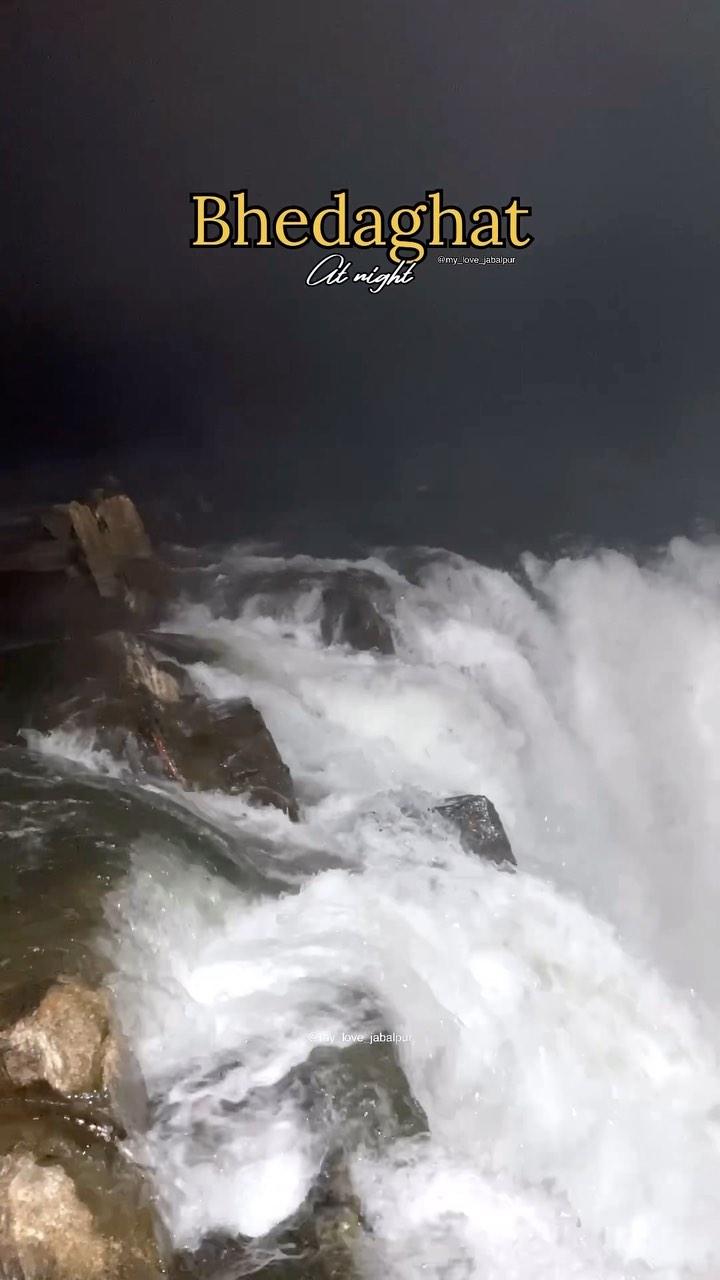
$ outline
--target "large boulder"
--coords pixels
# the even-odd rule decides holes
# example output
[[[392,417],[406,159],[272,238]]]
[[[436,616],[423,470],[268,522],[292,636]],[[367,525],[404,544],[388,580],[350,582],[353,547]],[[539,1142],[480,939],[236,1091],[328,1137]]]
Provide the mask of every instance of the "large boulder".
[[[116,1054],[109,1022],[108,1004],[106,994],[75,980],[60,980],[49,989],[36,1009],[0,1034],[0,1058],[7,1078],[13,1086],[22,1087],[42,1083],[63,1094],[99,1092],[108,1086]]]
[[[320,569],[303,561],[272,570],[231,566],[228,573],[214,573],[211,606],[216,615],[236,616],[251,602],[253,610],[280,620],[293,613],[299,601],[315,593],[319,604],[318,617],[321,640],[326,645],[343,645],[356,650],[390,655],[395,652],[392,630],[387,618],[392,614],[392,593],[388,583],[380,574],[365,568]]]
[[[76,502],[23,513],[0,529],[0,599],[2,603],[2,632],[11,639],[37,639],[69,634],[81,635],[119,626],[156,624],[173,589],[170,571],[156,559],[136,506],[126,494],[106,497],[99,493],[87,502]]]
[[[459,833],[462,846],[468,853],[477,855],[499,865],[516,866],[516,860],[503,825],[495,807],[489,799],[482,795],[463,795],[449,798],[435,807],[435,811],[454,826]]]
[[[246,794],[254,803],[276,806],[295,819],[298,811],[292,778],[259,711],[249,699],[209,703],[200,698],[187,698],[158,712],[148,732],[160,757],[184,785],[205,790],[220,790],[229,794]]]
[[[152,710],[178,701],[190,685],[182,669],[171,662],[158,661],[146,642],[129,632],[113,631],[98,636],[70,639],[48,656],[48,675],[35,686],[35,704],[18,727],[30,727],[45,732],[55,729],[84,730],[95,735],[97,744],[115,757],[138,762],[138,749],[132,747],[132,741],[142,736],[142,728]]]
[[[39,1115],[34,1124],[23,1124],[24,1137],[0,1152],[0,1276],[9,1280],[157,1280],[168,1274],[169,1243],[155,1214],[144,1179],[115,1146],[99,1143],[91,1126],[63,1125]],[[0,1122],[0,1139],[8,1138],[7,1127]]]
[[[120,1246],[99,1231],[90,1211],[78,1196],[74,1183],[61,1165],[40,1163],[30,1152],[15,1151],[0,1161],[0,1274],[20,1280],[110,1280],[119,1274]]]
[[[388,587],[377,575],[360,570],[346,570],[337,573],[323,591],[322,604],[321,634],[324,644],[344,644],[358,651],[366,651],[389,655],[395,652],[391,628],[380,609],[388,603]]]
[[[92,504],[72,502],[66,509],[80,560],[91,576],[101,598],[121,599],[132,613],[145,616],[151,612],[154,598],[163,594],[164,578],[154,558],[150,542],[136,507],[127,494],[105,497],[100,494]],[[60,508],[56,518],[63,513]]]
[[[132,633],[116,632],[71,645],[65,668],[53,694],[44,697],[38,725],[41,729],[83,729],[94,733],[97,745],[136,770],[167,777],[186,788],[222,791],[231,794],[246,794],[254,803],[277,806],[296,819],[298,810],[291,775],[259,710],[248,699],[212,703],[197,695],[185,669],[154,644]]]

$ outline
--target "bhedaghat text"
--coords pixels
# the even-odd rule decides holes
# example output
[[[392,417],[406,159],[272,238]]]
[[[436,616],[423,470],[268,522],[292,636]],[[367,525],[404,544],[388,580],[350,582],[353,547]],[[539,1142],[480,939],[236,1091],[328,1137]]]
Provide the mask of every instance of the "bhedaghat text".
[[[426,192],[425,199],[414,205],[399,205],[386,214],[377,206],[365,205],[350,211],[348,189],[331,192],[333,203],[311,212],[299,205],[285,206],[273,216],[261,204],[248,204],[248,191],[244,189],[226,195],[210,192],[191,194],[190,199],[194,207],[194,233],[190,243],[192,248],[241,247],[270,248],[278,244],[292,250],[311,243],[327,249],[384,247],[392,263],[420,263],[431,247],[473,247],[483,249],[511,247],[523,249],[535,239],[520,223],[531,216],[532,208],[514,197],[501,208],[490,205],[475,207],[467,214],[459,207],[445,203],[441,188]]]

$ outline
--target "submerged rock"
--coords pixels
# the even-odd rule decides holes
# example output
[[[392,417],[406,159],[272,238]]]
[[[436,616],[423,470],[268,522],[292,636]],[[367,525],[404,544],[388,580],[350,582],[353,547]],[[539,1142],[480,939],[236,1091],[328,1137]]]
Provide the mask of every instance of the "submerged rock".
[[[106,994],[75,980],[61,980],[51,987],[33,1012],[20,1019],[0,1036],[0,1055],[8,1080],[18,1088],[42,1082],[60,1093],[67,1094],[102,1091],[110,1081],[113,1038],[110,1031]]]
[[[360,1202],[354,1191],[347,1163],[342,1153],[335,1152],[328,1158],[321,1173],[314,1205],[313,1220],[316,1238],[320,1271],[325,1280],[354,1280],[359,1274],[355,1257],[357,1246],[364,1233],[364,1227]]]
[[[490,800],[482,795],[465,795],[450,798],[435,807],[434,811],[446,819],[459,831],[461,843],[466,852],[477,855],[500,865],[508,864],[515,867],[517,863],[508,838],[496,809]]]
[[[390,626],[380,611],[379,602],[387,604],[388,590],[382,579],[371,573],[358,570],[346,570],[335,575],[331,584],[325,587],[322,597],[323,611],[321,630],[322,640],[327,646],[334,643],[345,644],[359,651],[372,651],[388,655],[394,654],[395,648]]]
[[[60,1164],[40,1164],[30,1152],[14,1152],[0,1161],[0,1274],[24,1280],[109,1280],[119,1274],[120,1246],[100,1233],[89,1210],[79,1197],[72,1180]]]

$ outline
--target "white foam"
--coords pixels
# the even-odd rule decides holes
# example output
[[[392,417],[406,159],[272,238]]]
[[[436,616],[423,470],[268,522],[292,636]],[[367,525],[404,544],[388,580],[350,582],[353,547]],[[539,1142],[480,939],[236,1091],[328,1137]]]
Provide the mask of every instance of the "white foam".
[[[118,956],[120,1005],[134,1010],[133,1041],[150,1086],[168,1093],[173,1112],[151,1137],[152,1160],[176,1238],[191,1243],[212,1226],[252,1234],[262,1222],[266,1228],[300,1203],[320,1165],[321,1145],[290,1094],[277,1124],[274,1102],[260,1095],[306,1059],[316,1041],[361,1025],[346,993],[350,986],[368,992],[404,1041],[397,1047],[413,1092],[429,1118],[431,1133],[455,1168],[512,1186],[515,1197],[550,1184],[560,1209],[580,1219],[585,1234],[625,1260],[667,1267],[720,1265],[720,1082],[717,1059],[692,1012],[655,974],[626,957],[610,928],[530,874],[512,878],[458,856],[448,859],[438,835],[427,832],[421,841],[427,860],[407,859],[388,842],[384,867],[368,842],[369,868],[361,875],[335,870],[316,876],[295,896],[251,902],[219,881],[141,858],[120,909],[127,926]],[[279,1184],[268,1198],[267,1179]],[[209,1133],[211,1157],[203,1158]]]
[[[71,763],[95,774],[119,778],[129,776],[130,771],[122,762],[115,759],[110,752],[98,746],[95,733],[91,730],[58,728],[45,733],[30,729],[23,730],[22,734],[29,749],[35,753]]]

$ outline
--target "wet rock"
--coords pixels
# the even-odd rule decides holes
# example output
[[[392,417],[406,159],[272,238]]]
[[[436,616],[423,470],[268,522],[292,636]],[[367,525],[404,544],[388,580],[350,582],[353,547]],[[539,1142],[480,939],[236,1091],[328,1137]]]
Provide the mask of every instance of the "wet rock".
[[[136,770],[163,775],[185,787],[248,795],[253,802],[279,807],[295,819],[298,813],[292,778],[259,711],[247,698],[225,703],[208,702],[194,692],[193,684],[182,667],[159,654],[147,641],[132,633],[116,632],[71,645],[65,668],[52,694],[44,694],[38,722],[43,731],[60,728],[85,730],[94,733],[97,745]]]
[[[323,613],[321,625],[321,633],[324,644],[345,644],[359,651],[369,651],[389,655],[395,652],[391,629],[378,607],[383,603],[387,608],[388,592],[385,583],[375,575],[367,572],[349,570],[337,574],[329,585],[325,587],[322,597]]]
[[[229,794],[245,794],[255,803],[272,805],[285,811],[293,820],[298,817],[298,809],[291,775],[259,710],[247,699],[212,704],[196,698],[185,699],[155,715],[150,731],[155,748],[161,745],[172,766],[187,786],[200,789],[219,790]]]
[[[0,528],[0,602],[3,606],[3,633],[9,637],[38,639],[64,634],[81,635],[138,622],[155,626],[173,589],[171,572],[156,559],[137,509],[126,494],[108,498],[99,493],[89,502],[78,502],[22,513],[8,526]]]
[[[15,739],[20,728],[30,723],[33,708],[39,707],[43,695],[52,683],[57,654],[57,641],[43,641],[34,643],[18,644],[0,648],[0,734],[5,741],[11,741]]]
[[[103,1236],[98,1229],[90,1211],[79,1197],[71,1179],[60,1164],[41,1164],[30,1153],[19,1151],[0,1160],[0,1273],[21,1280],[109,1280],[119,1274],[120,1250],[118,1243]]]
[[[176,661],[182,663],[213,663],[223,654],[224,648],[221,641],[193,635],[163,631],[146,632],[143,638],[157,657]]]
[[[352,1280],[359,1275],[355,1259],[357,1246],[364,1233],[362,1214],[360,1202],[354,1191],[348,1167],[343,1154],[336,1152],[328,1158],[321,1173],[314,1205],[313,1219],[316,1238],[320,1271],[325,1280]]]
[[[74,536],[85,564],[90,573],[101,597],[111,597],[124,595],[123,568],[133,562],[152,559],[152,549],[137,509],[125,494],[109,498],[100,498],[95,505],[73,502],[68,505],[67,510]]]
[[[133,636],[119,637],[119,648],[124,664],[124,673],[129,684],[136,689],[143,689],[154,699],[163,704],[170,704],[179,702],[181,695],[180,679],[169,670],[157,663],[147,645]]]
[[[96,643],[103,653],[102,674],[84,680],[82,695],[59,706],[61,720],[97,730],[101,746],[145,769],[162,773],[187,788],[218,790],[231,794],[247,794],[257,803],[274,805],[297,817],[297,806],[291,776],[258,709],[247,699],[224,703],[209,703],[195,694],[185,671],[170,660],[161,660],[147,642],[132,634],[118,633],[100,638]]]
[[[43,574],[63,571],[67,564],[67,548],[50,539],[31,542],[24,546],[3,553],[0,562],[0,573],[18,573]]]
[[[18,1116],[8,1122],[0,1109],[0,1276],[17,1280],[125,1280],[156,1280],[167,1274],[166,1263],[170,1254],[169,1240],[155,1212],[142,1174],[128,1162],[115,1141],[98,1134],[98,1126],[55,1115]]]
[[[74,502],[67,507],[75,537],[83,561],[92,578],[101,597],[121,600],[131,614],[147,619],[158,613],[170,593],[169,576],[153,555],[151,545],[136,507],[126,494],[107,498],[100,497],[93,506]]]
[[[75,980],[61,981],[51,986],[35,1011],[20,1019],[0,1036],[0,1055],[6,1076],[13,1085],[20,1088],[43,1081],[58,1093],[69,1094],[101,1091],[108,1082],[106,1063],[113,1038],[110,1032],[107,999],[104,993]]]
[[[258,1275],[264,1280],[281,1280],[282,1271],[277,1272],[266,1256],[256,1257],[253,1242],[223,1234],[216,1233],[204,1239],[197,1248],[176,1253],[169,1272],[170,1280],[240,1280],[240,1277]],[[297,1280],[305,1280],[301,1274]]]
[[[40,518],[43,530],[52,537],[57,545],[65,550],[66,554],[69,553],[73,533],[71,517],[66,506],[57,505],[43,512]]]
[[[95,517],[97,524],[103,535],[105,545],[116,564],[129,560],[152,558],[152,547],[137,509],[128,495],[120,494],[105,498],[101,497],[95,508]]]
[[[150,1104],[146,1086],[138,1063],[132,1052],[128,1041],[117,1026],[111,1026],[105,1045],[102,1061],[101,1085],[113,1124],[124,1134],[129,1131],[140,1132],[147,1128],[150,1111]]]
[[[0,635],[9,643],[57,639],[66,635],[91,634],[128,624],[129,612],[122,599],[102,599],[88,577],[77,569],[65,567],[58,572],[0,572]]]
[[[95,638],[79,655],[79,664],[75,664],[79,678],[84,672],[100,679],[105,692],[132,700],[134,694],[164,705],[178,702],[183,696],[193,691],[194,687],[187,674],[179,664],[169,659],[141,637],[130,632],[114,631]]]
[[[67,642],[62,652],[53,655],[54,672],[51,687],[44,689],[38,716],[29,722],[45,731],[59,727],[85,729],[98,733],[99,743],[116,756],[123,756],[123,745],[128,735],[136,735],[149,707],[168,705],[178,701],[192,686],[182,668],[168,661],[158,659],[144,640],[130,632],[112,631],[103,635]]]
[[[517,866],[508,837],[495,807],[489,799],[482,795],[465,795],[450,798],[435,807],[435,811],[452,824],[459,832],[462,846],[468,853],[477,855],[500,865]]]
[[[101,597],[112,598],[119,594],[115,560],[92,510],[89,506],[73,501],[67,508],[75,538],[81,549],[84,561],[93,579]]]

